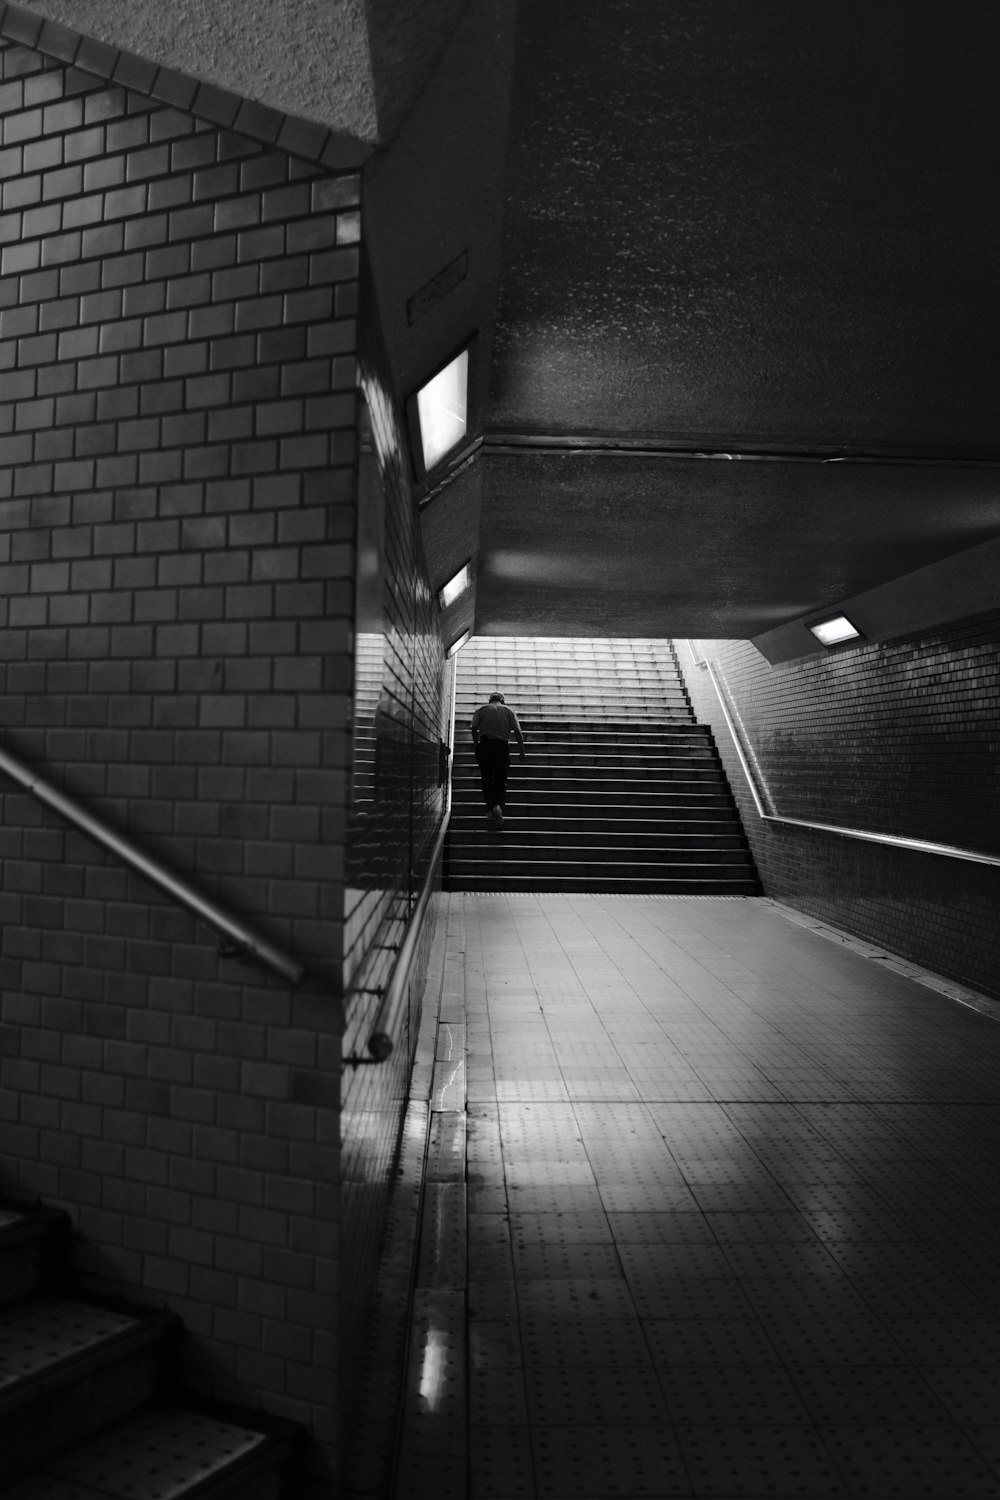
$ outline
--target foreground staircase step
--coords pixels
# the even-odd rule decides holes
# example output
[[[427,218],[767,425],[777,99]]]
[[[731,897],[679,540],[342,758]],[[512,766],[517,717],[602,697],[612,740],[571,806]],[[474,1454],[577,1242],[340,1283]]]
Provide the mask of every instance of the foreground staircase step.
[[[0,1201],[0,1495],[5,1500],[297,1500],[303,1466],[304,1431],[291,1423],[205,1404],[181,1394],[178,1373],[181,1324],[170,1312],[112,1304],[64,1292],[71,1225],[67,1214],[33,1204]]]
[[[288,1460],[293,1439],[290,1424],[269,1424],[271,1431],[257,1431],[242,1424],[193,1411],[171,1407],[154,1409],[129,1418],[111,1431],[72,1449],[4,1492],[6,1500],[107,1500],[110,1496],[140,1500],[262,1500],[278,1500],[282,1493],[282,1471]]]
[[[59,1211],[33,1206],[0,1205],[0,1308],[22,1300],[46,1286],[54,1290],[60,1276],[70,1235],[70,1223],[67,1215]]]
[[[37,1297],[5,1308],[0,1315],[0,1485],[52,1453],[121,1418],[151,1400],[157,1387],[158,1364],[165,1351],[165,1339],[179,1330],[179,1321],[164,1312],[125,1312],[70,1299]]]

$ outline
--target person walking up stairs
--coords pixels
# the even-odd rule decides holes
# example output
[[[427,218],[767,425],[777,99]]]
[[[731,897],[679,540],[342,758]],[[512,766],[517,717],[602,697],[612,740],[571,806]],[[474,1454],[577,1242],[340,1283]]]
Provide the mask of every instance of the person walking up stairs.
[[[472,719],[471,730],[476,759],[480,769],[482,791],[487,810],[496,828],[503,826],[510,761],[509,739],[512,733],[516,736],[521,760],[525,759],[525,741],[517,716],[506,704],[503,692],[495,691],[490,696],[488,703],[476,709]]]
[[[760,889],[740,820],[709,726],[697,724],[670,640],[473,637],[457,657],[456,724],[473,724],[472,738],[460,729],[455,740],[452,812],[442,882],[447,890],[755,895]],[[531,741],[531,755],[506,794],[509,738]],[[505,682],[519,709],[514,716],[495,685]],[[480,797],[484,800],[493,825],[483,827]],[[495,836],[506,815],[509,825],[502,840]]]

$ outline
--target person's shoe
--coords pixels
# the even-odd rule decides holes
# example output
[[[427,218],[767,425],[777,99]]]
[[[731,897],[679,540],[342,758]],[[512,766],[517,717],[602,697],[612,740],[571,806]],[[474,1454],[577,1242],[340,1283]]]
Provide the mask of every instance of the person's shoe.
[[[502,826],[504,819],[503,812],[498,803],[492,808],[491,813],[493,820],[497,826]]]

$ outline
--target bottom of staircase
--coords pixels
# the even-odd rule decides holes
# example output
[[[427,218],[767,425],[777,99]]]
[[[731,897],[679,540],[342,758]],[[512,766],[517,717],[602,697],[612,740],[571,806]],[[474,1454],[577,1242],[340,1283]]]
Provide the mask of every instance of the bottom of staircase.
[[[662,880],[624,877],[520,876],[507,877],[497,871],[487,876],[449,879],[444,882],[444,889],[451,892],[512,893],[644,894],[683,895],[756,896],[761,894],[761,888],[757,880]]]
[[[0,1202],[0,1492],[5,1500],[292,1500],[301,1463],[304,1434],[295,1424],[257,1413],[209,1404],[183,1389],[179,1377],[180,1321],[170,1313],[98,1300],[73,1290],[67,1272],[70,1226],[67,1215],[34,1203]]]

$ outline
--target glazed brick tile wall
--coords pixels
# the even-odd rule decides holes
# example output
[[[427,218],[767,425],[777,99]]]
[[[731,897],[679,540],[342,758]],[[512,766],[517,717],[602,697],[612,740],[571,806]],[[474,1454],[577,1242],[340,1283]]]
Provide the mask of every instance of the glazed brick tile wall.
[[[1,828],[2,1131],[0,1185],[68,1208],[78,1232],[74,1270],[88,1289],[171,1306],[186,1323],[187,1376],[198,1390],[301,1420],[316,1435],[317,1474],[333,1475],[337,1418],[341,989],[356,501],[356,323],[359,184],[10,43],[0,48],[0,710],[4,746],[310,965],[314,981],[297,995],[218,949],[190,917],[4,782]]]
[[[439,780],[439,743],[446,735],[447,679],[436,604],[430,590],[407,463],[404,424],[389,384],[374,298],[363,275],[360,363],[384,518],[381,634],[368,633],[357,660],[356,776],[348,842],[348,882],[345,914],[346,1056],[366,1056],[367,1042],[427,867],[428,856],[443,815],[445,790]],[[344,1069],[342,1186],[344,1222],[352,1227],[341,1258],[345,1343],[360,1371],[365,1357],[365,1330],[395,1173],[433,929],[433,913],[425,924],[409,985],[409,1000],[392,1056],[384,1063]]]
[[[927,840],[1000,856],[1000,779],[996,770],[1000,713],[1000,615],[960,623],[933,634],[846,649],[773,667],[747,642],[705,641],[692,643],[698,655],[713,659],[734,704],[778,812],[787,816]],[[710,682],[682,642],[677,651],[698,717],[713,725],[766,893],[944,975],[993,995],[1000,994],[1000,869],[761,821],[757,817]]]

